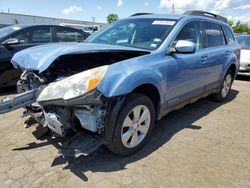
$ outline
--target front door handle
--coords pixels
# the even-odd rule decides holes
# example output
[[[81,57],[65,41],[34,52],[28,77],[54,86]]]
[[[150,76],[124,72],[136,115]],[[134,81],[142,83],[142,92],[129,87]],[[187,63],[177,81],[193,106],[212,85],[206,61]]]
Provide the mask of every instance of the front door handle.
[[[207,63],[208,57],[206,56],[202,56],[201,59],[201,63],[203,64]]]

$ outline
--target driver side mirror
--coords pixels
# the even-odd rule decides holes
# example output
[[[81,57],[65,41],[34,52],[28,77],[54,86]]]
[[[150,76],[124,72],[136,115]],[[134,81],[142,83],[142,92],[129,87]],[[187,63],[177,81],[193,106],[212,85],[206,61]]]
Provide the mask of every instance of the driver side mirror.
[[[174,47],[172,52],[179,53],[194,53],[196,49],[196,47],[195,43],[187,40],[178,40]]]
[[[16,45],[21,43],[20,42],[18,39],[14,38],[12,38],[5,40],[2,44],[3,46],[8,47],[12,45]]]

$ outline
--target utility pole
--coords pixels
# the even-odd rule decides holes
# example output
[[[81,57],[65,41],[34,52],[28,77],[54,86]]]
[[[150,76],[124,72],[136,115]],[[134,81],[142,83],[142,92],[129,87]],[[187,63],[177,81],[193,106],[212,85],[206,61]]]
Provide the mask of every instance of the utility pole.
[[[171,10],[172,14],[175,14],[175,6],[173,2],[172,4],[172,12]]]
[[[95,22],[95,17],[92,17],[92,22]]]

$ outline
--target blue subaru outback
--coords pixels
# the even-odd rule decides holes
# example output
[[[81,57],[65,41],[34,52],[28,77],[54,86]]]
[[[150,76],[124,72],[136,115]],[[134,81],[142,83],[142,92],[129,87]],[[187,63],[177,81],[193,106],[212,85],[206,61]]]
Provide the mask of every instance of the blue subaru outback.
[[[129,155],[139,150],[149,138],[156,120],[160,119],[168,113],[210,95],[217,101],[223,101],[228,97],[231,87],[239,69],[240,49],[229,26],[228,26],[224,17],[206,12],[198,11],[190,11],[179,15],[137,14],[125,19],[120,20],[91,36],[83,43],[73,44],[65,43],[44,45],[24,50],[18,53],[13,57],[12,62],[15,68],[23,70],[23,74],[17,84],[19,95],[11,100],[5,99],[0,105],[0,113],[5,113],[25,106],[24,116],[29,115],[38,122],[37,135],[41,135],[48,131],[65,138],[66,145],[62,144],[67,152],[72,154],[88,154],[103,144],[111,151],[118,155]]]

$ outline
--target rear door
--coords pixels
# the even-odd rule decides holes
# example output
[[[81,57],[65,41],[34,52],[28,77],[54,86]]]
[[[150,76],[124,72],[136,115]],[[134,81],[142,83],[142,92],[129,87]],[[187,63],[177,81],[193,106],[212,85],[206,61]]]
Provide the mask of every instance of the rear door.
[[[228,48],[226,46],[226,42],[223,31],[221,25],[215,23],[209,22],[205,22],[203,25],[204,29],[206,45],[206,47],[208,54],[208,59],[206,63],[206,76],[204,77],[206,86],[206,90],[209,90],[219,86],[220,84],[219,79],[220,81],[220,76],[223,71],[223,66],[225,62],[226,56],[230,55],[229,54]]]
[[[206,70],[207,52],[204,48],[203,31],[201,25],[199,21],[193,21],[186,24],[181,30],[175,39],[174,44],[179,40],[185,40],[190,41],[195,43],[196,47],[196,51],[190,54],[180,53],[174,53],[170,55],[172,56],[167,56],[166,62],[168,63],[167,82],[167,97],[168,105],[167,103],[168,108],[190,99],[203,93],[204,89],[204,78],[206,75]]]

